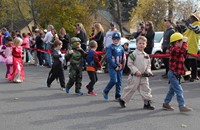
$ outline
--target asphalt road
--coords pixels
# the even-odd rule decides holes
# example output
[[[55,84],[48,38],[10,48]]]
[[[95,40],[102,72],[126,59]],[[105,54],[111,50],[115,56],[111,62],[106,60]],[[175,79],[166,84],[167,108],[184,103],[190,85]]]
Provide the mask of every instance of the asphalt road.
[[[45,67],[25,66],[26,80],[22,83],[10,83],[4,78],[6,70],[4,65],[0,64],[0,130],[97,130],[153,130],[200,130],[200,81],[192,82],[193,83],[188,82],[183,84],[184,93],[187,105],[191,106],[195,110],[188,113],[180,113],[177,106],[176,97],[173,100],[172,105],[177,110],[173,111],[163,111],[161,107],[168,88],[168,80],[161,77],[164,70],[154,71],[155,76],[150,79],[150,85],[152,89],[153,99],[153,104],[157,109],[152,111],[142,109],[143,105],[143,101],[138,93],[135,93],[134,97],[126,108],[121,108],[118,102],[114,102],[114,94],[115,88],[113,88],[109,95],[109,101],[104,101],[102,95],[102,91],[108,82],[109,78],[108,74],[98,74],[99,81],[95,86],[95,90],[98,95],[96,96],[89,96],[86,94],[87,90],[84,86],[88,83],[88,76],[86,72],[83,73],[83,85],[82,90],[85,94],[82,96],[78,96],[74,94],[74,86],[71,90],[69,94],[67,94],[63,91],[61,91],[58,83],[54,81],[51,88],[46,88],[46,79],[50,69]],[[127,76],[123,76],[123,88],[126,84]],[[65,78],[67,83],[68,77],[68,71],[65,71]]]

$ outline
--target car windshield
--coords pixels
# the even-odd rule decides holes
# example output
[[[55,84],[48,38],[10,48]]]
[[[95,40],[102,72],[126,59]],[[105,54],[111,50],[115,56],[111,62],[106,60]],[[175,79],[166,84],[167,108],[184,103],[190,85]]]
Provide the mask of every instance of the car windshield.
[[[154,43],[159,43],[163,36],[163,33],[161,32],[155,32]]]

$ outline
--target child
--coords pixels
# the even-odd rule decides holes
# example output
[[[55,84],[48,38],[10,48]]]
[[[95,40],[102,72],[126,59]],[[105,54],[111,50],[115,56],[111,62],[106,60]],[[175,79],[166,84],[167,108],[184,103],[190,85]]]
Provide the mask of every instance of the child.
[[[129,55],[129,54],[131,51],[129,47],[129,43],[126,42],[126,44],[125,42],[123,46],[124,50],[125,55],[126,53],[126,59],[127,59],[127,58]],[[123,71],[123,75],[128,75],[130,72],[130,70],[127,65],[128,60],[127,60],[126,61],[125,66]]]
[[[151,65],[150,58],[148,54],[144,52],[144,50],[147,44],[147,39],[143,36],[139,36],[136,41],[136,46],[137,46],[136,50],[129,55],[128,62],[128,67],[130,68],[131,72],[131,73],[128,78],[128,86],[124,88],[122,96],[119,102],[121,106],[122,107],[126,107],[126,103],[128,103],[131,99],[132,95],[134,94],[136,90],[138,90],[144,101],[144,106],[143,108],[148,110],[152,110],[156,109],[152,106],[151,105],[151,100],[152,96],[151,94],[151,90],[149,87],[149,81],[148,76],[149,76],[153,75],[151,71]]]
[[[168,110],[174,110],[174,108],[170,106],[169,102],[170,103],[174,95],[175,94],[176,94],[180,112],[187,112],[193,110],[190,108],[185,106],[183,91],[180,80],[181,79],[181,75],[185,75],[184,64],[186,53],[186,49],[187,47],[186,42],[183,42],[183,35],[179,33],[174,33],[170,38],[171,47],[170,50],[169,67],[168,78],[170,83],[169,90],[164,101],[163,105],[163,109]]]
[[[70,61],[69,79],[69,80],[66,86],[66,93],[69,93],[70,88],[72,87],[75,82],[75,93],[80,96],[84,94],[80,91],[82,84],[82,61],[86,54],[81,47],[81,43],[80,45],[81,40],[77,37],[72,37],[71,39],[71,43],[70,45],[72,49],[71,49],[67,52],[66,59],[68,61]]]
[[[62,43],[61,41],[57,39],[57,40],[54,41],[53,47],[54,47],[52,52],[52,56],[53,62],[52,67],[49,73],[49,75],[47,79],[47,87],[51,87],[51,83],[56,79],[59,79],[60,84],[61,88],[61,90],[63,90],[64,92],[65,88],[65,82],[64,71],[63,66],[64,60],[64,56],[62,56],[61,51],[60,51],[62,47]]]
[[[1,49],[0,61],[6,64],[7,69],[6,76],[4,77],[8,78],[6,77],[11,74],[12,66],[13,62],[12,51],[12,46],[13,42],[12,37],[8,36],[10,37],[6,37],[6,46],[3,46]]]
[[[8,80],[11,81],[19,83],[24,81],[25,77],[23,64],[22,57],[22,47],[21,45],[23,40],[20,38],[16,37],[13,41],[12,55],[13,57],[13,70],[12,74],[8,74]]]
[[[108,100],[108,94],[111,89],[115,84],[116,86],[115,98],[117,101],[121,97],[120,90],[121,92],[122,78],[122,71],[124,67],[125,60],[125,56],[123,48],[120,44],[121,35],[117,32],[114,32],[112,36],[113,44],[112,44],[108,47],[106,52],[107,52],[106,56],[108,63],[108,69],[110,77],[110,81],[109,82],[103,91],[103,96],[105,100]]]
[[[88,94],[91,95],[95,96],[97,95],[96,92],[93,92],[94,86],[94,85],[97,81],[98,80],[96,72],[98,68],[99,70],[101,67],[101,65],[99,61],[98,57],[95,53],[97,48],[97,42],[93,40],[91,41],[90,41],[89,45],[90,51],[89,49],[88,54],[86,58],[86,61],[88,64],[86,68],[87,71],[90,79],[90,81],[88,85],[86,87],[88,90]]]

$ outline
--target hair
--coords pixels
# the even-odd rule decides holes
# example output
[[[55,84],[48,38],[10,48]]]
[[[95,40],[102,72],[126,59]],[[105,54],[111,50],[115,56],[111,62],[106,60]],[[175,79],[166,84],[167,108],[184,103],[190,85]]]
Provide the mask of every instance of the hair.
[[[143,41],[147,42],[147,38],[143,36],[138,36],[137,40],[136,38],[136,42],[137,44],[139,40],[143,40]]]
[[[49,27],[52,31],[54,28],[54,26],[52,25],[48,25],[47,29],[48,28],[49,30]]]
[[[60,30],[60,34],[62,34],[63,31],[65,36],[66,35],[66,31],[64,27],[63,26]]]
[[[95,23],[94,25],[95,31],[95,35],[96,35],[100,32],[104,33],[104,30],[101,24],[99,23]]]
[[[80,27],[80,30],[84,31],[86,33],[85,29],[82,23],[78,23],[77,22],[76,27]]]
[[[61,41],[58,39],[56,39],[53,44],[53,48],[57,48],[55,47],[62,45],[62,41]]]
[[[24,38],[28,35],[26,33],[22,33],[22,37]]]
[[[145,23],[148,23],[150,28],[150,30],[154,30],[153,22],[152,21],[148,21]]]
[[[97,47],[97,42],[95,40],[91,40],[89,44],[89,48],[92,48]]]
[[[129,43],[127,42],[123,44],[129,46]]]
[[[4,26],[2,29],[3,32],[6,32],[7,30]]]
[[[11,36],[10,36],[9,36],[5,38],[6,42],[14,41],[13,40]]]
[[[13,45],[16,46],[21,46],[23,40],[21,38],[17,37],[13,40]]]

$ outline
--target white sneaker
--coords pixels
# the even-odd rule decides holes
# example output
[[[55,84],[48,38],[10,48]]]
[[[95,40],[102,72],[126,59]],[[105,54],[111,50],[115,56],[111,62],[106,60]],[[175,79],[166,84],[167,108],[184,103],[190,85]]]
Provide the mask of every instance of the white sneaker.
[[[97,70],[97,73],[103,73],[103,70]]]

